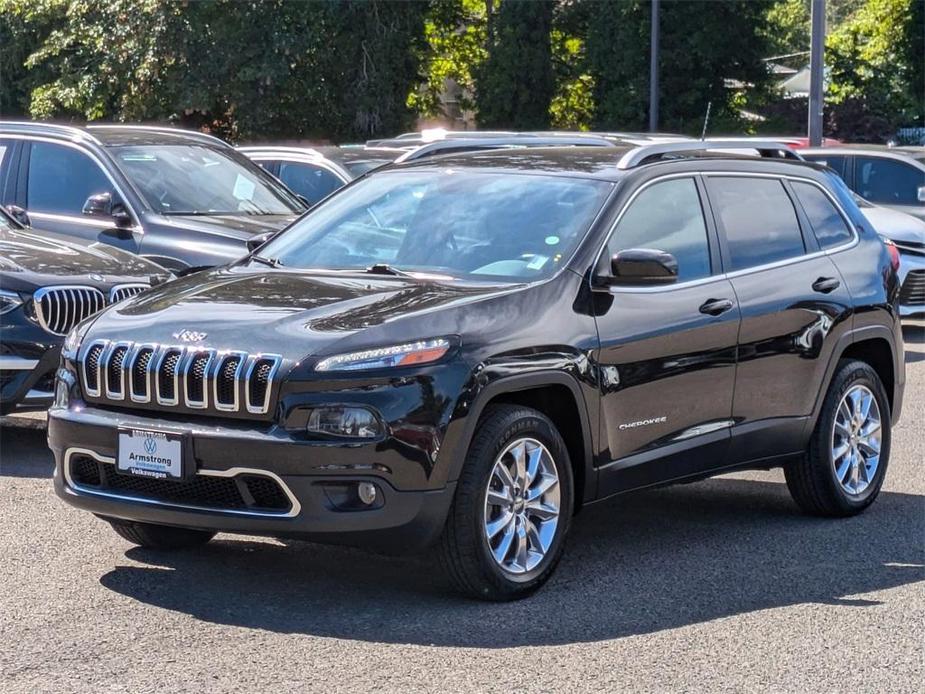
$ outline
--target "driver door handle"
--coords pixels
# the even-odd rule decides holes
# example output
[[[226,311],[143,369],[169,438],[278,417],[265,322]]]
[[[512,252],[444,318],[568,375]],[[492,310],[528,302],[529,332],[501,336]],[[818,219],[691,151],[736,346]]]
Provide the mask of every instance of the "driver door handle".
[[[733,308],[734,304],[732,300],[728,299],[709,299],[699,307],[699,311],[704,314],[715,316],[720,315]]]
[[[813,290],[820,293],[830,293],[840,286],[840,282],[838,279],[830,277],[819,277],[812,285]]]

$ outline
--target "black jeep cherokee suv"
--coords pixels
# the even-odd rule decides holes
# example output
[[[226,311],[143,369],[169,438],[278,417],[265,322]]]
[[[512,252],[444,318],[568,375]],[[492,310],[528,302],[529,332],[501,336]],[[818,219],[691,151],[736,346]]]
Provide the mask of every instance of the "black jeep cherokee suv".
[[[232,266],[185,277],[107,310],[68,336],[58,378],[69,387],[50,412],[49,440],[57,462],[55,489],[66,502],[107,519],[121,536],[143,546],[176,547],[200,544],[223,531],[410,550],[436,544],[455,585],[468,594],[489,599],[515,599],[541,586],[557,564],[572,516],[582,505],[623,492],[743,468],[783,465],[794,500],[809,513],[841,517],[860,512],[877,498],[888,465],[891,427],[899,417],[904,379],[895,261],[834,175],[771,144],[762,158],[723,151],[737,143],[693,142],[622,148],[533,149],[452,155],[389,168],[348,185],[248,258]]]
[[[26,211],[38,228],[117,247],[144,256],[173,271],[224,264],[239,259],[248,252],[247,243],[253,236],[280,230],[305,210],[305,205],[279,181],[222,140],[206,134],[166,127],[107,125],[76,127],[44,123],[0,122],[0,203],[16,215]]]

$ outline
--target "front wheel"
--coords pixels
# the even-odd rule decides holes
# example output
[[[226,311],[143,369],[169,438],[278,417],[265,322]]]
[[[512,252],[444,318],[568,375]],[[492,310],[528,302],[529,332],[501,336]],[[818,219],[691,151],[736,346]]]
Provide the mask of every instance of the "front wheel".
[[[545,415],[533,409],[512,405],[491,405],[481,418],[466,459],[440,543],[440,556],[447,573],[458,590],[473,597],[498,601],[522,598],[537,590],[549,578],[560,558],[573,509],[572,469],[564,441],[554,425]]]
[[[839,365],[828,391],[807,451],[801,459],[785,467],[785,477],[791,495],[801,509],[810,514],[824,516],[849,516],[861,512],[875,500],[883,483],[889,458],[891,438],[891,425],[889,401],[876,371],[865,362],[844,360]]]

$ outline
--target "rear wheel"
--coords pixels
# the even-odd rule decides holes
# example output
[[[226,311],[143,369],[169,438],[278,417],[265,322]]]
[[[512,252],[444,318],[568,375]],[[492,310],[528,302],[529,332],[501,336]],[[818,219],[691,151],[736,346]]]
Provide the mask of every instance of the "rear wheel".
[[[490,405],[480,422],[469,451],[440,543],[440,557],[449,577],[460,592],[486,600],[512,600],[527,596],[536,590],[549,578],[560,558],[573,507],[573,490],[571,466],[564,442],[552,422],[538,411],[514,405]]]
[[[136,545],[147,548],[156,549],[179,549],[193,547],[205,544],[215,536],[215,532],[120,520],[107,518],[114,531],[123,538]]]
[[[884,479],[890,453],[891,431],[889,403],[883,386],[876,372],[866,362],[843,360],[833,378],[807,452],[801,459],[785,467],[785,477],[792,496],[804,512],[825,516],[849,516],[861,512],[877,498]]]

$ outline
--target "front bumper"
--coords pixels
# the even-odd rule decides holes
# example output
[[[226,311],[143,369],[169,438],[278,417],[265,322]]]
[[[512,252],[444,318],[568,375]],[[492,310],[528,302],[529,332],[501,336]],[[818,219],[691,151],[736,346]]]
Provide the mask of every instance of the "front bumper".
[[[900,249],[900,266],[899,270],[900,292],[900,316],[904,318],[925,316],[925,255],[904,252]]]
[[[0,355],[0,413],[5,414],[16,409],[44,409],[52,403],[54,392],[54,376],[60,357],[60,347],[53,347],[45,351],[25,356],[11,353]]]
[[[53,408],[49,411],[48,441],[56,460],[54,486],[58,495],[71,505],[103,516],[135,521],[224,532],[302,539],[326,543],[362,546],[390,552],[418,551],[433,543],[440,534],[456,485],[452,484],[439,489],[398,489],[387,473],[370,464],[366,470],[353,468],[324,471],[323,459],[337,460],[339,446],[298,442],[276,427],[259,428],[248,424],[205,422],[192,424],[125,414],[89,407],[69,409]],[[118,429],[122,427],[190,432],[195,473],[183,482],[160,481],[153,483],[114,472]],[[373,482],[378,490],[377,504],[368,508],[340,508],[332,500],[332,492],[360,482]],[[225,497],[259,479],[263,485],[276,486],[274,508],[224,503]],[[76,464],[98,468],[101,474],[100,483],[87,483],[87,477],[79,477]],[[369,445],[371,458],[375,457],[374,447]],[[356,445],[350,456],[356,458]]]

